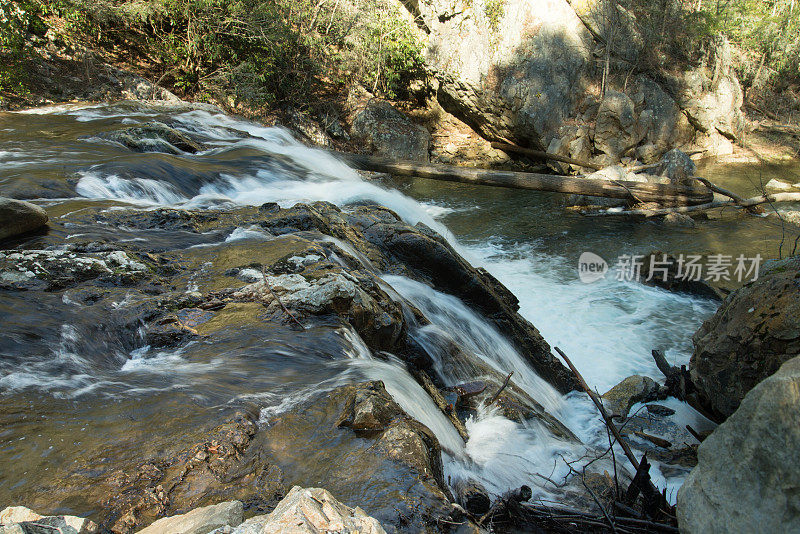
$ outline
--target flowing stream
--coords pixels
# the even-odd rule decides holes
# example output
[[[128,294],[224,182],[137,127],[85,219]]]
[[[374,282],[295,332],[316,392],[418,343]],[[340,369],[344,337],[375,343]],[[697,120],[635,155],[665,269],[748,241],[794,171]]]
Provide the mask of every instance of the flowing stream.
[[[94,239],[127,242],[146,240],[157,250],[179,251],[190,264],[202,264],[221,254],[252,251],[270,237],[256,227],[198,234],[87,224],[81,217],[86,212],[169,207],[219,209],[275,202],[286,208],[300,202],[323,200],[342,206],[367,201],[387,206],[411,224],[422,222],[441,234],[474,265],[484,267],[518,296],[522,311],[551,345],[562,348],[592,386],[602,393],[632,373],[660,377],[649,352],[661,348],[673,364],[687,364],[692,350],[691,335],[716,308],[715,302],[614,279],[613,273],[593,285],[580,282],[577,275],[577,259],[584,250],[599,254],[611,264],[622,254],[646,254],[654,250],[676,253],[777,256],[783,230],[778,218],[756,219],[725,213],[690,229],[612,219],[586,218],[565,212],[560,195],[404,179],[366,180],[326,153],[300,145],[285,129],[264,127],[207,109],[123,105],[63,106],[0,115],[0,193],[31,199],[49,209],[52,231],[25,244],[27,249]],[[404,277],[384,275],[385,284],[424,313],[432,324],[412,328],[411,336],[437,361],[451,338],[502,375],[514,370],[514,381],[581,439],[583,445],[558,439],[536,422],[521,426],[486,408],[467,423],[470,438],[466,444],[397,358],[375,357],[354,331],[316,327],[297,334],[259,324],[238,324],[213,345],[194,342],[176,351],[152,350],[130,326],[129,297],[123,289],[114,294],[116,314],[75,303],[69,291],[31,300],[22,292],[5,292],[0,299],[0,504],[21,504],[48,474],[63,470],[83,456],[101,456],[111,445],[121,463],[164,451],[177,433],[190,440],[219,411],[246,400],[259,404],[263,422],[322,392],[356,380],[381,379],[405,411],[431,428],[442,444],[447,477],[475,476],[495,495],[536,480],[536,476],[563,477],[566,468],[559,455],[578,458],[586,446],[602,446],[606,436],[592,405],[584,394],[562,396],[540,378],[494,327],[459,300]],[[198,154],[137,153],[96,136],[100,133],[157,119],[202,139],[211,149]],[[725,186],[747,195],[772,176],[793,183],[800,181],[800,167],[707,167],[704,172]],[[673,494],[682,478],[659,479]],[[204,280],[186,280],[186,290],[203,289]],[[685,418],[702,427],[699,417],[685,409]],[[439,367],[443,379],[448,380],[446,365]],[[546,496],[545,484],[535,490]]]

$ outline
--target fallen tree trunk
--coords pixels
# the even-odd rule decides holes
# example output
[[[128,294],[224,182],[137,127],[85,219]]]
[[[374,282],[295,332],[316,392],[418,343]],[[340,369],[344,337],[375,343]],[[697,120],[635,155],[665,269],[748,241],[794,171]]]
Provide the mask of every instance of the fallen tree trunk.
[[[602,166],[589,162],[582,161],[567,157],[549,153],[547,152],[518,146],[506,143],[492,142],[491,147],[507,152],[513,152],[538,158],[556,161],[596,170],[601,170]]]
[[[650,217],[667,215],[673,213],[688,213],[699,212],[722,207],[730,207],[748,209],[763,204],[771,203],[794,202],[800,202],[800,193],[778,193],[762,195],[738,201],[733,199],[729,200],[717,200],[703,204],[658,209],[608,210],[583,214],[589,216],[641,216]]]
[[[672,205],[676,206],[705,204],[713,200],[713,193],[705,187],[700,187],[616,180],[602,180],[510,171],[501,171],[412,162],[397,162],[373,156],[336,152],[339,157],[351,166],[363,170],[388,173],[393,175],[416,177],[455,182],[511,188],[634,200],[640,202],[655,202],[665,205]]]

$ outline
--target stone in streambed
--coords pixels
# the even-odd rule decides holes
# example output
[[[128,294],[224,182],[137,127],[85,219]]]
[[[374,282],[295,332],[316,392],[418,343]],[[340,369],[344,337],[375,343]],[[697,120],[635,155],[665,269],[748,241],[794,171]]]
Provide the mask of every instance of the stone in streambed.
[[[198,508],[184,514],[163,518],[158,520],[141,530],[136,534],[206,534],[220,527],[228,526],[235,527],[243,522],[243,504],[239,501],[230,501],[214,505]]]
[[[625,417],[632,406],[639,402],[653,399],[657,394],[659,390],[659,385],[651,378],[639,375],[633,375],[625,379],[603,395],[602,399],[605,406],[611,413],[620,416]]]
[[[47,212],[39,206],[25,201],[0,197],[0,240],[5,239],[26,233],[42,227],[46,225],[48,220]]]
[[[759,384],[747,394],[738,409],[700,445],[698,464],[686,480],[677,495],[678,522],[681,532],[689,534],[701,533],[708,534],[735,532],[800,532],[800,455],[796,444],[800,442],[800,358],[794,358],[783,364],[779,371]]]
[[[231,534],[314,534],[326,532],[349,532],[363,534],[387,534],[377,520],[369,516],[359,507],[351,508],[341,503],[327,490],[320,488],[303,488],[295,485],[286,496],[270,514],[250,518],[235,529],[231,530]],[[219,529],[220,534],[225,531]]]

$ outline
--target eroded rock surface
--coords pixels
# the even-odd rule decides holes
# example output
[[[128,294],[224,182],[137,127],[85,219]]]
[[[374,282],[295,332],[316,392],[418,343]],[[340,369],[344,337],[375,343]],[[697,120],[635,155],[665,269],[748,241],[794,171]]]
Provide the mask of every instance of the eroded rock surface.
[[[733,292],[724,300],[716,314],[704,323],[693,337],[695,348],[690,364],[691,378],[714,412],[724,418],[733,414],[746,394],[757,384],[778,370],[782,364],[800,353],[800,272],[796,261],[786,261],[766,272],[757,280]]]
[[[47,224],[48,218],[47,212],[41,207],[29,202],[0,197],[0,240],[6,239],[12,237],[32,231],[42,227]]]

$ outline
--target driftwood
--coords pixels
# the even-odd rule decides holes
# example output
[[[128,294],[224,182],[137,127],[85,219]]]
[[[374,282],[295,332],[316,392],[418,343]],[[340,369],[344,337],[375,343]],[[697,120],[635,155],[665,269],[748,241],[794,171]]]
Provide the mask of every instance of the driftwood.
[[[600,180],[554,175],[508,171],[502,171],[413,162],[399,162],[371,156],[337,152],[336,154],[345,162],[358,169],[392,174],[399,176],[408,176],[455,182],[511,188],[626,199],[642,202],[655,202],[674,206],[706,204],[713,200],[713,193],[705,187],[613,180]]]
[[[512,152],[530,156],[537,158],[557,161],[582,167],[597,170],[601,170],[602,166],[589,162],[577,160],[572,158],[558,155],[542,151],[518,146],[506,143],[492,142],[491,147],[507,152]]]
[[[669,516],[674,515],[674,509],[667,501],[665,495],[660,492],[653,483],[649,475],[649,466],[645,456],[639,462],[629,445],[624,439],[613,422],[611,417],[605,409],[600,398],[587,384],[580,373],[563,351],[554,346],[555,351],[562,357],[572,371],[581,386],[588,395],[599,411],[606,425],[622,448],[624,453],[635,469],[637,474],[629,489],[628,496],[635,494],[633,498],[641,491],[645,504],[645,509],[651,517],[657,517],[661,512]]]
[[[692,213],[706,211],[717,208],[728,207],[747,209],[767,203],[800,202],[800,193],[784,193],[766,194],[738,201],[733,199],[727,200],[715,200],[707,203],[667,208],[653,209],[607,210],[595,212],[584,212],[583,214],[587,216],[639,216],[650,217],[667,215],[673,213]]]
[[[688,404],[706,418],[718,424],[724,420],[716,414],[704,403],[700,397],[699,392],[692,380],[689,372],[685,365],[679,367],[670,365],[666,359],[663,351],[654,349],[651,353],[654,360],[658,368],[666,378],[664,386],[668,396],[672,396]]]

